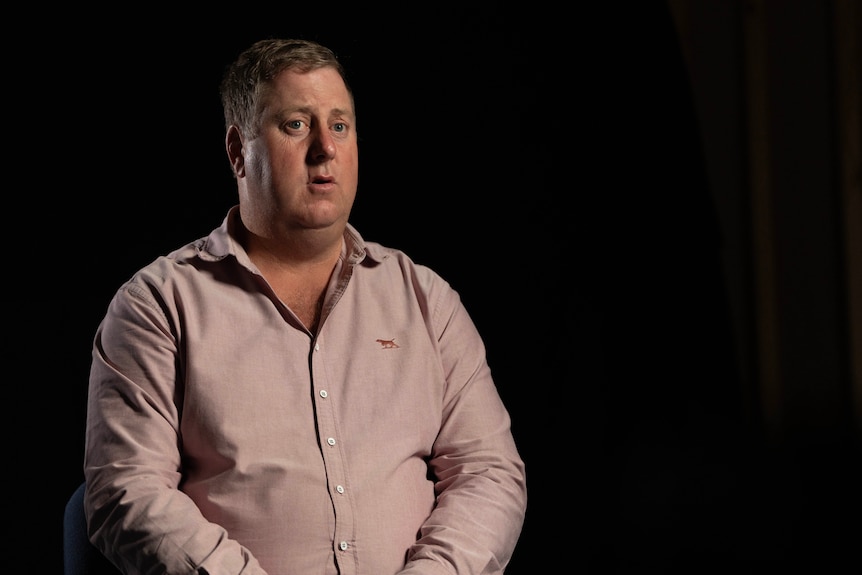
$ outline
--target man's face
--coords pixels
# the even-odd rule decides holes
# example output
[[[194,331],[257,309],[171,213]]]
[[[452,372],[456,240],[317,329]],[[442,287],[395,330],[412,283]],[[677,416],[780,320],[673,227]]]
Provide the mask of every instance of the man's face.
[[[333,68],[323,68],[304,73],[287,70],[278,75],[269,90],[263,94],[260,130],[256,136],[242,142],[242,157],[237,169],[242,216],[245,225],[258,234],[271,236],[270,232],[287,231],[291,229],[322,229],[335,225],[341,228],[347,222],[355,197],[358,184],[358,150],[353,101],[340,75]]]

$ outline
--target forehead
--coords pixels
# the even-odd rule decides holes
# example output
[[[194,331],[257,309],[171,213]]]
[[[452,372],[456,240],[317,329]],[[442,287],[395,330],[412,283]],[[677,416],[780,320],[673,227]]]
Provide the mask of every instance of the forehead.
[[[334,68],[324,67],[305,72],[292,69],[283,70],[273,80],[264,96],[264,105],[290,109],[297,108],[332,109],[336,108],[353,113],[353,103],[344,80]]]

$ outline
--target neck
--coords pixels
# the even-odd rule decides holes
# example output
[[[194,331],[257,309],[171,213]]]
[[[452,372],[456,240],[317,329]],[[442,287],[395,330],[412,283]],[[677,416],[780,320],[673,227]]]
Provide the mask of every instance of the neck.
[[[259,234],[250,230],[240,221],[237,227],[237,239],[249,255],[250,258],[258,267],[304,269],[323,267],[330,271],[342,251],[343,233],[335,235],[332,229],[322,230],[296,230],[278,237]]]

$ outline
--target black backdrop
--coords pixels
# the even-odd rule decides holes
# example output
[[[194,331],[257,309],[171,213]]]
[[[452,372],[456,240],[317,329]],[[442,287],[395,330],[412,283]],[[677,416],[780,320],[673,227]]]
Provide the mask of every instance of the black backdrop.
[[[782,517],[750,512],[752,501],[772,506],[781,495],[761,500],[761,476],[743,425],[718,254],[720,240],[706,184],[690,94],[672,22],[663,2],[632,2],[622,14],[609,7],[552,9],[540,3],[506,7],[489,3],[432,4],[393,11],[334,8],[232,8],[230,13],[181,16],[166,10],[51,14],[51,25],[38,17],[15,61],[23,68],[6,80],[20,101],[22,137],[12,145],[28,159],[17,171],[13,206],[16,228],[9,271],[15,342],[10,364],[27,366],[14,377],[12,495],[25,485],[21,549],[31,572],[60,572],[62,512],[66,499],[80,482],[87,378],[92,335],[113,291],[139,266],[219,225],[235,194],[223,148],[223,128],[217,86],[222,68],[241,49],[262,36],[301,36],[321,40],[342,55],[357,95],[361,160],[360,187],[352,221],[366,238],[399,247],[441,272],[458,289],[487,341],[492,369],[513,417],[514,432],[527,464],[530,501],[525,529],[508,573],[516,575],[542,569],[586,573],[612,573],[655,567],[661,572],[702,572],[774,556],[793,557],[783,541],[764,541],[761,532],[775,532]]]

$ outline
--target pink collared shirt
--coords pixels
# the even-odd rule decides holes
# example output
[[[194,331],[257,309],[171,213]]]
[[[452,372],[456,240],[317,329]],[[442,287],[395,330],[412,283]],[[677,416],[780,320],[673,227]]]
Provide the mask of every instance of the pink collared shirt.
[[[95,336],[89,390],[84,471],[87,487],[85,502],[92,542],[127,573],[162,573],[348,575],[503,573],[520,535],[526,507],[525,469],[511,434],[509,415],[495,388],[482,340],[456,292],[440,276],[400,252],[363,239],[351,225],[347,228],[341,260],[330,281],[318,334],[311,334],[280,301],[230,233],[236,207],[211,234],[149,264],[117,291]]]

